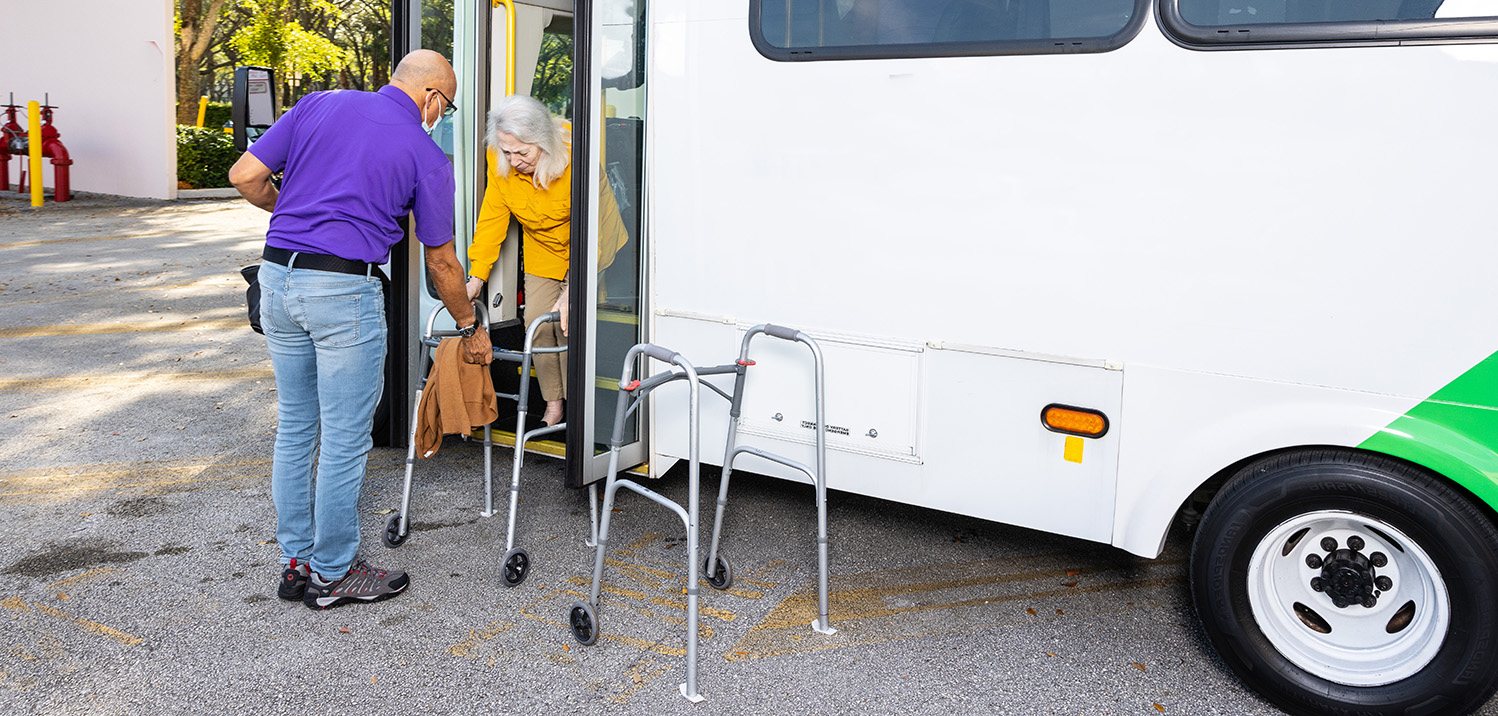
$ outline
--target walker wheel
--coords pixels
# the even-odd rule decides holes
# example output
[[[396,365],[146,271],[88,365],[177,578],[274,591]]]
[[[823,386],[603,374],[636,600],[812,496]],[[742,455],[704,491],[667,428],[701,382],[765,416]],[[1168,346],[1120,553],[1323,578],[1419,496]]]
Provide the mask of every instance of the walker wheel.
[[[389,516],[386,523],[382,538],[384,545],[389,548],[395,548],[404,543],[408,535],[401,533],[400,528],[402,515],[398,512]]]
[[[524,582],[529,573],[530,559],[528,554],[524,549],[516,548],[506,553],[503,565],[502,578],[506,587],[515,587]]]
[[[713,577],[708,577],[708,561],[704,559],[703,570],[703,579],[713,588],[719,590],[725,590],[731,587],[733,579],[732,567],[728,559],[720,553],[716,558],[716,570]]]
[[[599,634],[598,623],[594,610],[588,603],[579,601],[572,604],[569,614],[569,620],[572,632],[575,638],[581,645],[588,646],[593,645],[597,640]]]

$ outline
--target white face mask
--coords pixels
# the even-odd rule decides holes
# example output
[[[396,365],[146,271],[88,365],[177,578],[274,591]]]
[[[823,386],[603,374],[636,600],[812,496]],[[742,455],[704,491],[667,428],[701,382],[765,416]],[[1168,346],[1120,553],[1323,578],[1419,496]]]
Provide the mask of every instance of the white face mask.
[[[439,113],[438,117],[430,124],[423,121],[422,125],[424,130],[430,137],[446,118],[444,115]],[[423,118],[425,115],[425,106],[423,106]],[[430,101],[430,95],[427,100]]]

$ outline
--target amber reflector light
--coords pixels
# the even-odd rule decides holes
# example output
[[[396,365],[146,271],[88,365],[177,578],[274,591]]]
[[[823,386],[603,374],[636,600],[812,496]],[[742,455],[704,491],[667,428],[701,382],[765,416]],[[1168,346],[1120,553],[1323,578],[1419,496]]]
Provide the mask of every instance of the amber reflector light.
[[[1099,411],[1056,404],[1051,404],[1042,411],[1042,423],[1048,430],[1073,435],[1095,438],[1100,437],[1107,432],[1109,425],[1107,418]]]

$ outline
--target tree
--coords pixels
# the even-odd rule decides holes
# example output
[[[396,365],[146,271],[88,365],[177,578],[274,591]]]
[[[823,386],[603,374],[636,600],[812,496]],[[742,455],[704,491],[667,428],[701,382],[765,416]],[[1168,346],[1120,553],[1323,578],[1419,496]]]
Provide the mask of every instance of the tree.
[[[571,118],[572,81],[572,56],[573,44],[571,35],[547,32],[543,37],[531,94],[557,115]]]
[[[326,37],[305,29],[298,18],[299,13],[305,17],[309,11],[315,16],[341,18],[342,12],[337,6],[327,0],[243,0],[245,6],[253,12],[253,18],[248,26],[228,41],[244,62],[274,68],[287,90],[281,95],[288,104],[293,98],[293,88],[300,84],[304,74],[334,72],[345,66],[345,52]]]
[[[201,66],[214,47],[214,36],[227,0],[179,0],[178,14],[177,93],[178,100],[177,115],[178,124],[195,124],[198,107],[197,99],[202,91]]]

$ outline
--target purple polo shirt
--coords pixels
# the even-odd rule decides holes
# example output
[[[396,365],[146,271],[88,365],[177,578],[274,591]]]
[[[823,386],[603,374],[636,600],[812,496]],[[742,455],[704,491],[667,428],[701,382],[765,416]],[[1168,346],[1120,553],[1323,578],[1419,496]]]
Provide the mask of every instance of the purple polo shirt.
[[[283,181],[267,234],[267,246],[323,254],[372,263],[387,263],[390,248],[403,237],[398,221],[409,213],[414,213],[415,235],[426,246],[439,246],[454,239],[454,171],[446,155],[422,129],[420,114],[415,103],[403,90],[387,85],[376,92],[346,91],[317,92],[302,98],[251,146],[249,151],[274,172],[284,170]]]

